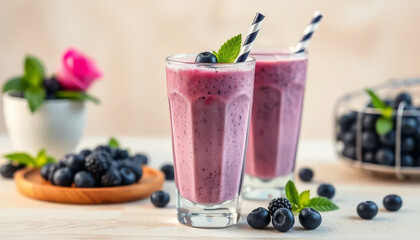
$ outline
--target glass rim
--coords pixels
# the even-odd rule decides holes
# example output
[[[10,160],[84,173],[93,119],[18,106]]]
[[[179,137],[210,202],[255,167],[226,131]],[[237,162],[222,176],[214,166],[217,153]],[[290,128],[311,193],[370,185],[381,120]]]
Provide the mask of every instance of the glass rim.
[[[198,55],[196,54],[175,54],[167,57],[166,58],[166,63],[182,65],[199,66],[204,66],[221,67],[219,68],[228,67],[233,67],[244,66],[249,65],[256,62],[256,59],[250,56],[248,56],[247,60],[244,62],[224,63],[203,63],[189,62],[177,59],[189,57],[194,57]]]
[[[308,56],[308,52],[306,49],[305,51],[300,53],[296,53],[293,51],[293,47],[270,46],[255,46],[253,51],[250,52],[250,55],[259,56],[264,56],[293,57],[297,57],[295,58],[302,57],[306,57]]]

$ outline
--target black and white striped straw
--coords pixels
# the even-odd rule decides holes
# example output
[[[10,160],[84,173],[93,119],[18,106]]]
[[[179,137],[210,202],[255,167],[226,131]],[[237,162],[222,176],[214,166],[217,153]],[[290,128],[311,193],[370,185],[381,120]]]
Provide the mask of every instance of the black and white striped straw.
[[[252,47],[261,26],[262,22],[262,20],[266,17],[258,12],[255,17],[247,37],[242,47],[236,62],[245,62]]]
[[[307,47],[314,32],[317,28],[322,18],[323,17],[319,11],[316,11],[313,16],[312,20],[309,25],[308,25],[304,31],[304,34],[302,38],[299,43],[295,46],[294,51],[295,53],[299,53],[304,52]]]

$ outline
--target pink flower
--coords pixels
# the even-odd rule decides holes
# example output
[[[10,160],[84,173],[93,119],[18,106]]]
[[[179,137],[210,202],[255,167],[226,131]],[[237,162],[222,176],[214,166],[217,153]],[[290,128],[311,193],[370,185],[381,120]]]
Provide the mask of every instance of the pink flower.
[[[101,72],[93,61],[80,52],[75,49],[71,48],[64,53],[62,59],[62,63],[60,67],[56,73],[56,77],[58,81],[62,86],[66,90],[85,91],[89,88],[92,83],[102,76]]]

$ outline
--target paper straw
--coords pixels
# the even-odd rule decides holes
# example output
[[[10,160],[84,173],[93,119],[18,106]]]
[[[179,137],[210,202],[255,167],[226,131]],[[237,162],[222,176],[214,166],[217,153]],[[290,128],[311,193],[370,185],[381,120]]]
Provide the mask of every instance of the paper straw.
[[[256,37],[258,33],[262,23],[262,21],[265,17],[265,16],[259,13],[257,13],[253,21],[252,25],[245,41],[242,47],[238,58],[236,62],[245,62],[252,47]]]
[[[304,31],[304,34],[302,38],[299,43],[295,46],[294,51],[295,53],[299,53],[304,52],[307,47],[314,32],[317,28],[322,18],[323,17],[319,11],[316,11],[313,16],[312,20],[309,25],[308,25]]]

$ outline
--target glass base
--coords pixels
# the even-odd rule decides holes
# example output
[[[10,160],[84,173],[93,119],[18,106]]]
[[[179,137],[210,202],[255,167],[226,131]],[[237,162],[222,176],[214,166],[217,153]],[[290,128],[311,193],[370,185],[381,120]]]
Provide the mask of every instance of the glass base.
[[[243,193],[244,198],[251,200],[271,200],[276,197],[285,196],[284,188],[286,184],[289,180],[293,180],[293,173],[287,175],[278,177],[271,179],[265,180],[267,179],[261,179],[257,177],[249,176],[251,175],[246,174],[244,178]]]
[[[192,202],[182,197],[177,190],[177,209],[178,213],[177,216],[180,223],[191,227],[204,228],[221,228],[228,227],[235,224],[239,221],[240,217],[240,195],[236,198],[217,205],[200,204]]]

